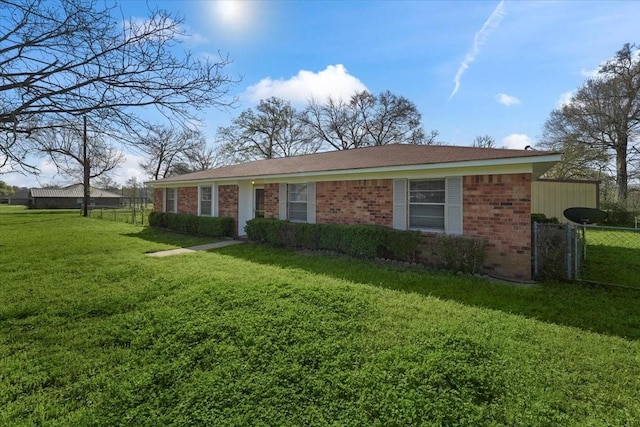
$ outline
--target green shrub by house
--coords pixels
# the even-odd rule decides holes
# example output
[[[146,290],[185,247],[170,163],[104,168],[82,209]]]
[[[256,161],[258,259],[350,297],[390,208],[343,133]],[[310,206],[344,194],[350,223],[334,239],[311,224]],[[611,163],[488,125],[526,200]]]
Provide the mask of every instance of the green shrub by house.
[[[411,259],[421,239],[419,231],[404,231],[391,229],[383,226],[367,225],[315,224],[297,223],[275,219],[256,218],[248,221],[245,230],[249,239],[278,246],[292,247],[316,250],[317,249],[334,251],[356,257],[363,258],[385,257],[390,259],[405,260]]]
[[[234,219],[229,217],[209,217],[197,216],[189,214],[179,214],[160,212],[151,212],[149,215],[149,226],[165,228],[185,233],[214,237],[233,237]]]
[[[436,265],[447,270],[474,274],[479,273],[485,259],[485,240],[480,238],[456,235],[438,234],[434,236],[433,245],[434,252],[437,256]]]

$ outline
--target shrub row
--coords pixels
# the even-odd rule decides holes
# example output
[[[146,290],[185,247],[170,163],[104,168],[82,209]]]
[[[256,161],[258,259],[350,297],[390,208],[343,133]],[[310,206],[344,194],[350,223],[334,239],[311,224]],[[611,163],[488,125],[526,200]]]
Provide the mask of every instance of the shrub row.
[[[234,223],[234,219],[229,217],[207,217],[188,214],[180,214],[161,212],[151,212],[149,215],[149,225],[155,227],[167,228],[173,230],[190,234],[195,234],[213,237],[233,237]]]
[[[410,260],[421,241],[421,234],[417,231],[405,231],[392,229],[383,226],[363,225],[317,224],[297,223],[275,219],[256,218],[248,221],[245,229],[249,240],[267,243],[278,246],[292,247],[316,250],[328,250],[356,257],[365,258],[381,257],[398,260]]]

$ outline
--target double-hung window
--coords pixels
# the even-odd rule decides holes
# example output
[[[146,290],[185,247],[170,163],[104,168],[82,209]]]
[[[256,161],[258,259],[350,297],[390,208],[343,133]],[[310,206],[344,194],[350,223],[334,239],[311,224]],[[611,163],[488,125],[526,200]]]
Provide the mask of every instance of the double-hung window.
[[[395,179],[393,185],[393,227],[400,230],[413,229],[425,231],[442,232],[449,234],[463,234],[463,179],[459,176],[453,176],[442,179],[418,179],[414,180],[400,179]]]
[[[166,188],[166,195],[165,212],[176,213],[177,211],[177,189],[175,188]]]
[[[200,187],[200,215],[207,216],[212,216],[212,187],[210,186],[208,187]]]
[[[445,179],[439,180],[409,180],[409,228],[416,229],[445,231],[445,204],[446,200],[445,189]]]
[[[296,221],[307,222],[307,184],[289,184],[287,191],[288,195],[287,204],[287,217],[289,220]]]

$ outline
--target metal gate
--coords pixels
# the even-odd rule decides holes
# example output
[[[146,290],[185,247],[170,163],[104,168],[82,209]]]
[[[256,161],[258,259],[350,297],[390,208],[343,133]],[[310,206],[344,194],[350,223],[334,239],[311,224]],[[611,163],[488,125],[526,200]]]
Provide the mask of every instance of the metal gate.
[[[533,277],[537,279],[565,279],[574,280],[579,279],[582,261],[584,257],[584,240],[579,226],[568,224],[556,224],[533,222],[532,239],[532,263]]]

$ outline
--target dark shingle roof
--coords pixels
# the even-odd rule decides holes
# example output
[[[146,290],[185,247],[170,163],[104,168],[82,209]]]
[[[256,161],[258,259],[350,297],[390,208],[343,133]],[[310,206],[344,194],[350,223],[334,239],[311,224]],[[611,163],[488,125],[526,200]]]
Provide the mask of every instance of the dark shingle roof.
[[[436,145],[423,146],[419,145],[392,144],[388,145],[363,148],[351,150],[326,152],[300,156],[261,160],[186,174],[158,180],[152,183],[165,183],[214,179],[253,177],[334,171],[407,166],[446,163],[452,163],[498,159],[511,159],[542,156],[559,153],[544,151],[476,148],[472,147]]]

